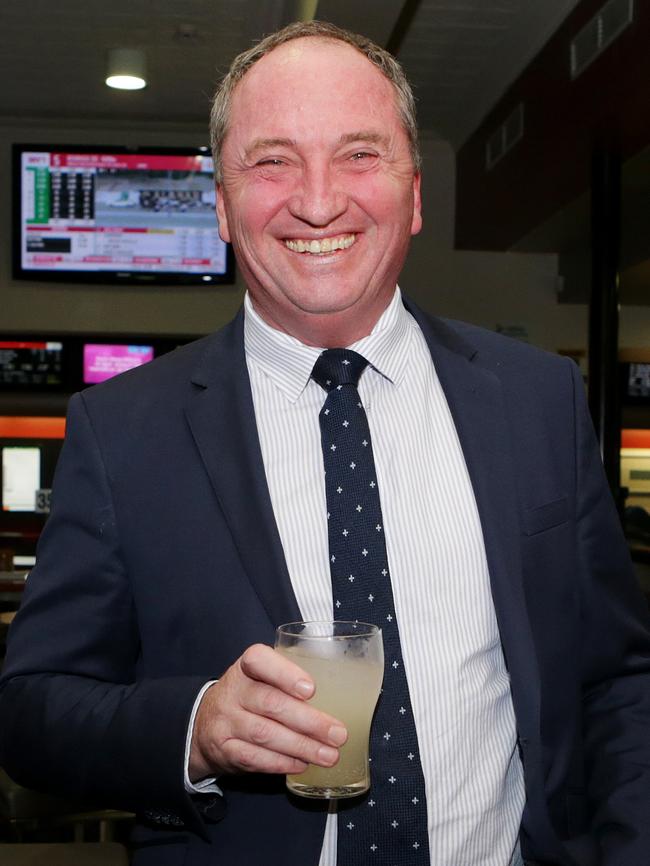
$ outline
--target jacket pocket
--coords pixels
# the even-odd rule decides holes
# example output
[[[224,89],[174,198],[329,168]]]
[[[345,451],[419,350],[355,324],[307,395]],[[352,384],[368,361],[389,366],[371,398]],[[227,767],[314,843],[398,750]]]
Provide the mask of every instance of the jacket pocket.
[[[525,534],[531,536],[560,525],[568,520],[569,512],[567,497],[563,497],[534,508],[525,509],[523,513],[523,530]]]

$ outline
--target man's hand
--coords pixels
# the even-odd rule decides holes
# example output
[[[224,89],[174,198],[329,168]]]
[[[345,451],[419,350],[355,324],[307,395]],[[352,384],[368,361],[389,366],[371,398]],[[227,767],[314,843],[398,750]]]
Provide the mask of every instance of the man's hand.
[[[339,758],[338,748],[347,740],[347,732],[341,722],[311,706],[307,701],[314,693],[314,681],[299,667],[268,646],[258,644],[250,647],[204,695],[196,715],[191,744],[189,775],[193,782],[207,776],[244,771],[282,774],[303,772],[310,763],[325,767],[333,766]]]

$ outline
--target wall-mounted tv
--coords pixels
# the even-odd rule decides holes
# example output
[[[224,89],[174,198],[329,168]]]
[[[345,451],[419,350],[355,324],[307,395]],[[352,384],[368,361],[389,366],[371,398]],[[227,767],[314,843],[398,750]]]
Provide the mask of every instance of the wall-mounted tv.
[[[3,511],[35,512],[36,508],[37,491],[41,488],[41,449],[36,445],[22,446],[15,445],[7,446],[3,445],[0,450],[2,455],[2,493],[1,502]]]
[[[64,436],[65,418],[60,417],[13,416],[0,414],[0,532],[20,556],[33,555],[36,541],[49,512],[51,487]]]
[[[94,332],[83,335],[51,332],[0,332],[0,417],[5,413],[64,414],[70,394],[87,386],[102,382],[116,375],[142,365],[195,339],[197,335],[166,335]]]
[[[18,279],[136,284],[183,284],[206,285],[234,282],[234,267],[231,246],[224,243],[218,235],[212,158],[207,148],[128,148],[25,144],[14,144],[14,242],[13,277]]]
[[[154,349],[151,345],[109,344],[85,343],[83,349],[83,384],[97,384],[123,372],[151,361],[154,357]]]
[[[48,389],[62,386],[64,379],[63,359],[64,351],[62,342],[58,340],[31,339],[25,340],[5,340],[0,337],[0,388],[17,387]]]

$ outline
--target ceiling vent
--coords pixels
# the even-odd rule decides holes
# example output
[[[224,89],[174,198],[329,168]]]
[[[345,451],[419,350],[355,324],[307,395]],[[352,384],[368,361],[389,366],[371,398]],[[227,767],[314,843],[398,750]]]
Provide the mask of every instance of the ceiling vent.
[[[632,22],[634,17],[634,0],[609,0],[578,34],[571,43],[570,54],[571,76],[573,80],[584,71]]]
[[[489,138],[486,144],[486,169],[491,170],[515,145],[523,137],[524,125],[524,105],[521,101],[507,118],[494,132]]]

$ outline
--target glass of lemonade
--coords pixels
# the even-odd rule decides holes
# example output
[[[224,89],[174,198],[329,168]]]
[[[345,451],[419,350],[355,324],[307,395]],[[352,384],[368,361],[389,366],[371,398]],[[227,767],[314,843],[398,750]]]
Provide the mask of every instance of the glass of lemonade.
[[[370,785],[369,754],[369,738],[371,721],[381,688],[384,669],[382,633],[378,626],[354,621],[328,621],[322,622],[297,622],[279,626],[276,631],[275,649],[307,672],[315,681],[315,693],[309,702],[343,722],[348,730],[348,740],[341,748],[339,762],[331,768],[310,765],[303,773],[287,776],[287,787],[291,792],[305,797],[330,799],[357,796],[367,791]]]

